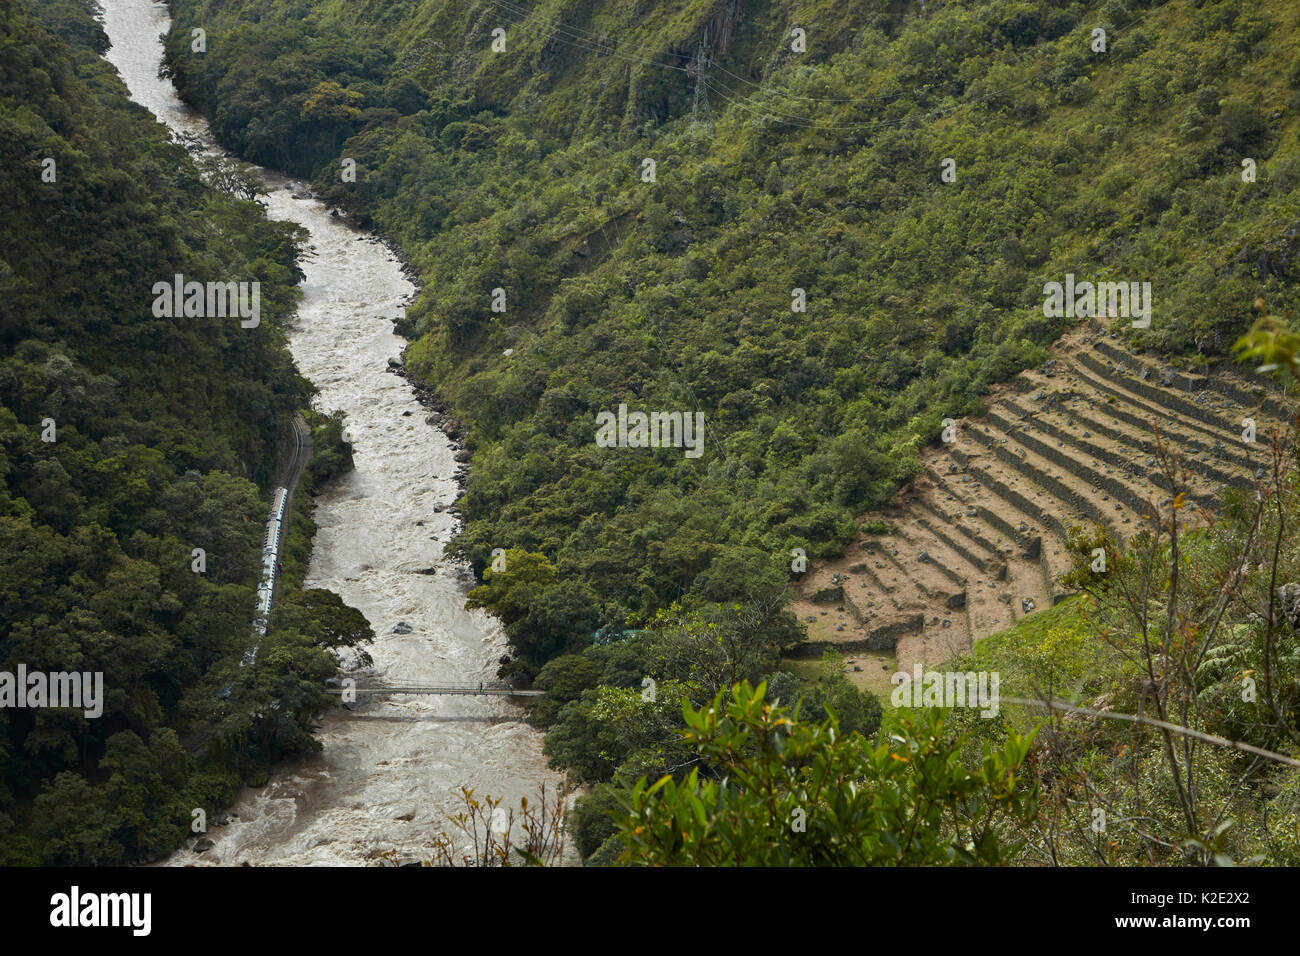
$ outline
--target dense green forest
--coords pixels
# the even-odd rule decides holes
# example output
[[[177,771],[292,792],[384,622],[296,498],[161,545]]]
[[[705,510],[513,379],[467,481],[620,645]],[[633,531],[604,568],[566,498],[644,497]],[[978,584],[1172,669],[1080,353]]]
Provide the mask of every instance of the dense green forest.
[[[0,710],[0,864],[112,864],[157,858],[190,834],[195,808],[214,814],[277,759],[317,747],[309,732],[328,699],[320,684],[338,669],[332,647],[369,640],[366,620],[329,592],[299,589],[311,534],[309,485],[347,462],[337,419],[314,419],[322,459],[300,486],[288,541],[284,595],[256,666],[239,668],[248,645],[270,489],[294,412],[307,406],[311,388],[294,370],[282,328],[297,304],[299,229],[266,220],[261,207],[205,186],[186,152],[146,110],[130,102],[118,76],[99,55],[108,46],[86,0],[0,0],[0,508],[0,670],[103,672],[103,716],[56,708]],[[151,285],[178,272],[208,281],[261,281],[261,323],[245,329],[238,319],[156,318]],[[194,569],[198,547],[206,566]]]
[[[739,682],[768,680],[767,695],[800,702],[802,720],[836,721],[869,736],[895,719],[828,662],[821,680],[801,687],[779,669],[780,651],[801,637],[783,601],[794,547],[813,557],[839,555],[856,531],[854,516],[883,503],[915,472],[917,448],[937,440],[941,418],[976,411],[986,388],[1041,360],[1067,320],[1043,316],[1042,284],[1074,275],[1153,283],[1152,326],[1124,334],[1188,367],[1227,361],[1259,298],[1285,311],[1296,295],[1300,171],[1300,9],[1281,0],[1064,3],[1006,0],[940,4],[684,0],[678,3],[478,0],[364,4],[327,0],[176,0],[167,62],[184,97],[208,115],[220,140],[247,157],[311,178],[322,196],[398,241],[423,280],[408,320],[407,370],[430,385],[465,430],[474,468],[459,506],[467,525],[454,544],[485,582],[469,599],[501,617],[514,652],[502,671],[533,676],[551,695],[532,710],[554,765],[596,788],[578,809],[579,849],[596,860],[691,861],[690,856],[618,841],[619,786],[696,766],[726,768],[735,725],[766,732],[750,698],[734,698],[732,728],[684,738],[682,703],[704,708]],[[1233,791],[1231,753],[1214,765],[1216,812],[1178,804],[1157,761],[1119,761],[1104,774],[1114,806],[1163,800],[1159,822],[1199,841],[1230,814],[1240,819],[1231,853],[1293,860],[1295,844],[1263,838],[1267,814],[1295,810],[1255,799],[1283,785],[1272,775]],[[1068,638],[1089,643],[1073,685],[1135,705],[1130,666],[1103,651],[1122,597],[1098,590],[1088,626],[997,640],[1003,668],[1022,677]],[[703,456],[597,447],[594,417],[625,402],[631,409],[704,411],[708,423]],[[1270,719],[1252,730],[1261,746],[1293,746],[1293,653],[1241,613],[1234,660],[1286,661],[1287,684],[1270,690]],[[1053,844],[1046,861],[1166,861],[1177,840],[1128,835],[1111,845]],[[1083,734],[1096,751],[1050,753],[1056,781],[1111,750],[1148,757],[1158,739]],[[964,728],[943,760],[1010,731],[1009,718]],[[1225,666],[1184,687],[1184,703],[1239,676]],[[1240,504],[1233,537],[1196,542],[1205,554],[1244,543]],[[1047,787],[1047,807],[1077,809],[1078,794]],[[1147,581],[1170,545],[1153,533]],[[1217,722],[1223,708],[1203,707],[1186,719]],[[492,548],[505,548],[506,571],[488,570]],[[193,29],[206,31],[206,52],[191,49]],[[1290,550],[1274,565],[1295,580]],[[642,695],[645,674],[659,682],[653,700]]]
[[[639,625],[672,603],[726,602],[738,585],[725,566],[784,567],[794,546],[815,556],[839,553],[854,531],[853,515],[885,501],[913,471],[917,446],[937,439],[940,417],[974,410],[985,387],[1039,360],[1065,321],[1043,318],[1041,285],[1068,272],[1153,281],[1157,315],[1142,341],[1201,362],[1221,357],[1248,323],[1255,294],[1280,302],[1294,286],[1300,57],[1293,39],[1296,11],[1286,3],[1061,4],[1012,2],[937,5],[922,15],[913,4],[544,3],[528,9],[505,2],[390,4],[177,1],[168,58],[182,93],[211,116],[218,137],[250,158],[314,178],[322,192],[398,240],[425,280],[410,315],[408,369],[431,383],[467,428],[475,467],[461,506],[468,525],[455,546],[481,572],[494,546],[543,554],[556,568],[547,603],[515,641],[521,668],[532,672],[569,641],[579,647],[597,627]],[[708,425],[703,457],[596,448],[593,416],[626,401],[630,408],[704,410]],[[207,53],[190,52],[193,28],[207,31]],[[1093,27],[1107,30],[1107,52],[1091,52]],[[1241,158],[1256,160],[1257,182],[1242,182]],[[806,30],[806,53],[792,52],[792,27]],[[806,312],[791,312],[793,289],[805,289]],[[506,30],[506,52],[492,52],[494,27]],[[955,183],[942,181],[942,159],[955,159]],[[356,160],[356,183],[341,176],[343,158]],[[655,160],[655,182],[643,182],[643,159]],[[493,289],[503,289],[506,312],[493,312]]]

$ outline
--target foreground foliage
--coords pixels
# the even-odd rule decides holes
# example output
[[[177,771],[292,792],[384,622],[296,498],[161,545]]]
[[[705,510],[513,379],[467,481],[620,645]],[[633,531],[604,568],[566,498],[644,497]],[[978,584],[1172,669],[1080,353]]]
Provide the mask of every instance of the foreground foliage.
[[[819,723],[793,719],[786,708],[764,702],[766,687],[741,683],[703,708],[683,707],[686,740],[698,750],[700,765],[679,782],[668,775],[651,784],[642,777],[625,794],[628,815],[618,822],[618,836],[625,846],[621,864],[738,866],[757,865],[994,865],[1015,862],[1020,848],[1005,836],[1008,824],[1030,822],[1036,809],[1036,784],[1024,770],[1033,735],[1009,734],[1000,748],[985,746],[981,761],[970,769],[959,758],[962,741],[948,729],[939,710],[929,708],[898,724],[898,731],[876,746],[856,734],[841,734],[834,715]]]
[[[1107,539],[1105,573],[1095,571],[1094,537],[1079,535],[1072,582],[1085,593],[1067,604],[977,644],[969,658],[944,666],[1001,671],[1005,696],[1064,702],[1085,712],[1053,713],[1039,732],[1033,766],[1044,787],[1044,813],[1025,834],[1028,857],[1046,864],[1228,864],[1245,861],[1294,866],[1300,857],[1300,542],[1291,530],[1300,512],[1300,473],[1295,469],[1292,432],[1271,435],[1275,463],[1254,494],[1234,489],[1226,494],[1220,514],[1193,528],[1180,490],[1183,470],[1176,454],[1160,448],[1170,493],[1152,504],[1149,525],[1122,548]],[[1008,707],[1007,727],[1038,723],[1044,709]],[[971,733],[996,744],[1001,727],[966,718]]]

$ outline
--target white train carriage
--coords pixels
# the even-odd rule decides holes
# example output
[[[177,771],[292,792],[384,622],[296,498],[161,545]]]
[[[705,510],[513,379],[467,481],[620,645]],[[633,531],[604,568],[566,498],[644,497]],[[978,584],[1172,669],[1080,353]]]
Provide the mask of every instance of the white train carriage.
[[[268,523],[265,537],[263,555],[272,556],[278,554],[280,539],[280,534],[281,522],[277,519],[271,519]]]
[[[257,610],[254,622],[254,628],[264,635],[269,619],[273,601],[288,500],[288,489],[281,487],[274,492],[264,538],[261,580],[257,593]]]

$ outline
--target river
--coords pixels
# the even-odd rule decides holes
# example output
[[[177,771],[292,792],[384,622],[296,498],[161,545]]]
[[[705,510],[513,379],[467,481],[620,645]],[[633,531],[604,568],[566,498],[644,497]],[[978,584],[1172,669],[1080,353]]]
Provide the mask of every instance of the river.
[[[356,467],[315,499],[318,525],[306,586],[331,588],[364,614],[375,630],[373,677],[380,680],[440,683],[490,681],[506,644],[498,622],[483,612],[466,612],[461,569],[441,554],[457,520],[444,510],[456,497],[454,449],[446,435],[430,424],[409,383],[386,368],[405,346],[391,324],[415,292],[396,258],[379,240],[338,220],[315,198],[293,199],[309,190],[306,183],[261,170],[270,190],[268,216],[306,227],[313,253],[304,258],[303,298],[288,342],[299,370],[319,388],[318,409],[346,411]],[[229,824],[208,829],[213,847],[200,855],[186,848],[170,857],[169,865],[362,864],[391,849],[402,859],[428,858],[428,845],[457,806],[461,785],[504,798],[510,806],[559,781],[542,758],[540,734],[521,721],[519,707],[496,697],[398,697],[327,715],[319,732],[323,753],[275,772],[266,786],[241,793]],[[170,16],[165,6],[148,0],[103,0],[103,24],[113,46],[105,56],[117,68],[134,98],[175,131],[194,133],[217,152],[205,122],[179,101],[170,83],[157,75]],[[400,621],[413,629],[408,635],[393,633]],[[436,575],[418,573],[433,565]]]

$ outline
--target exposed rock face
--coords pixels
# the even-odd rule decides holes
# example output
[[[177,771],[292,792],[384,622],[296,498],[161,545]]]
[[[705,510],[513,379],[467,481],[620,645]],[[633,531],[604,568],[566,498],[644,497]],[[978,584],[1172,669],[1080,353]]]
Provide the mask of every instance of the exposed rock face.
[[[742,18],[741,11],[742,5],[741,0],[722,0],[715,8],[712,16],[705,25],[696,53],[698,58],[702,52],[706,59],[715,62],[722,58],[736,32]]]

